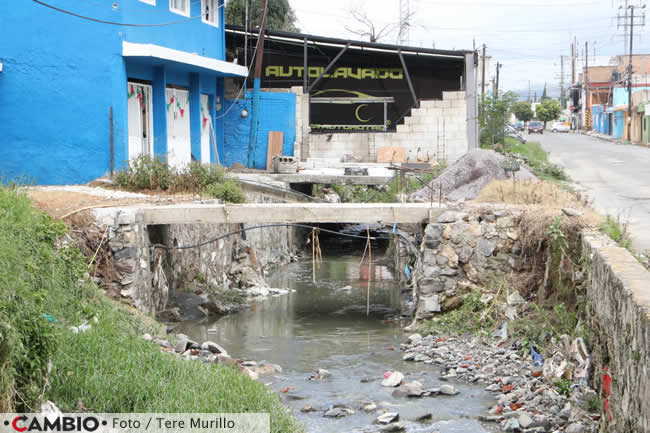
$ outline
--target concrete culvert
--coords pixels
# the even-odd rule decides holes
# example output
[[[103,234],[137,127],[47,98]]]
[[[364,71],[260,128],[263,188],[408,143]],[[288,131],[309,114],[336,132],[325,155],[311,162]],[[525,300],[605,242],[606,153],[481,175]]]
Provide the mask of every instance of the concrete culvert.
[[[476,149],[465,155],[442,172],[440,176],[433,180],[426,186],[410,195],[408,199],[409,202],[426,202],[439,200],[442,188],[442,199],[451,201],[470,200],[476,198],[482,189],[493,180],[506,179],[511,178],[512,175],[504,170],[503,165],[507,158],[500,154],[490,150]],[[522,165],[515,175],[517,180],[539,180],[526,166]]]

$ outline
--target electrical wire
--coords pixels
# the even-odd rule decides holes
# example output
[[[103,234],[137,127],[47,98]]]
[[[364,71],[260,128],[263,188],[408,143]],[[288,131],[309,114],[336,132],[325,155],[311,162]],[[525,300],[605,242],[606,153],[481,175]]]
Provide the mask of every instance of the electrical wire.
[[[247,71],[247,76],[244,81],[235,99],[228,109],[222,114],[218,116],[215,116],[215,120],[223,118],[230,112],[235,105],[241,106],[241,101],[239,100],[242,94],[247,85],[247,81],[250,74],[255,63],[255,59],[260,45],[261,38],[258,37],[255,49],[253,55],[251,59],[251,63]],[[268,10],[268,3],[267,3],[263,12],[261,23],[263,25],[266,21]]]
[[[234,231],[225,234],[201,243],[193,245],[172,247],[159,244],[154,245],[151,247],[155,249],[176,250],[184,250],[197,248],[211,244],[225,238],[251,230],[264,228],[283,227],[292,227],[312,229],[316,228],[320,231],[345,237],[359,239],[367,240],[368,236],[361,236],[348,234],[326,229],[304,224],[288,223],[278,223],[276,224],[268,224],[249,227]],[[390,240],[390,238],[374,237],[370,237],[371,240]],[[404,235],[396,233],[399,237]]]
[[[267,186],[277,189],[292,193],[296,195],[301,196],[316,202],[325,202],[325,201],[301,192],[300,191],[296,191],[292,189],[269,183],[258,181],[247,179],[243,179],[235,178],[236,181],[241,183],[256,184]]]
[[[130,27],[158,27],[184,23],[198,19],[204,16],[204,14],[187,18],[182,20],[164,23],[141,24],[135,23],[123,23],[103,20],[83,15],[51,5],[40,0],[31,0],[38,4],[62,13],[86,20],[103,24]]]

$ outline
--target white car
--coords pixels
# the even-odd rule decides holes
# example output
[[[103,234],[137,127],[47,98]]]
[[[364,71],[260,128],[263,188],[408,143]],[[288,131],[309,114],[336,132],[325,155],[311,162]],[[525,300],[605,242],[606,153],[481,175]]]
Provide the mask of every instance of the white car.
[[[566,123],[560,122],[555,122],[552,124],[551,131],[554,132],[567,132],[567,134],[570,130],[570,127],[565,124]]]

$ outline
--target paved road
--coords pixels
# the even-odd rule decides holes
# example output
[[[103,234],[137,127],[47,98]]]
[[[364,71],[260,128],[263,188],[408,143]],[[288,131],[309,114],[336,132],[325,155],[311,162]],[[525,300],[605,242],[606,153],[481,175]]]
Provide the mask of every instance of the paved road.
[[[623,221],[629,221],[634,247],[640,251],[650,250],[650,149],[631,145],[619,145],[596,138],[580,134],[553,133],[547,132],[539,139],[546,151],[550,152],[550,160],[565,167],[568,173],[589,196],[599,212],[621,217]],[[534,136],[535,141],[540,136]]]

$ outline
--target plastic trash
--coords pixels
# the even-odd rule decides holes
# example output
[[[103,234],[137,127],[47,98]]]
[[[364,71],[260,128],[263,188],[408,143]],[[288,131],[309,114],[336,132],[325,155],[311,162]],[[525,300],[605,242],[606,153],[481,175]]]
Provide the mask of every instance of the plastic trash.
[[[40,316],[46,319],[50,322],[57,323],[58,321],[59,320],[50,315],[46,314],[43,314]]]
[[[542,355],[536,352],[534,348],[531,343],[530,348],[531,352],[531,356],[533,360],[533,365],[538,367],[542,367],[543,365],[543,359]]]
[[[410,265],[405,265],[405,267],[404,272],[408,280],[411,280],[411,270],[409,266]]]

